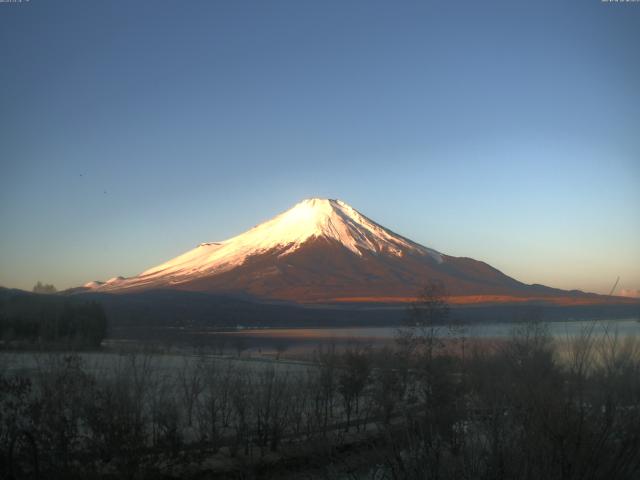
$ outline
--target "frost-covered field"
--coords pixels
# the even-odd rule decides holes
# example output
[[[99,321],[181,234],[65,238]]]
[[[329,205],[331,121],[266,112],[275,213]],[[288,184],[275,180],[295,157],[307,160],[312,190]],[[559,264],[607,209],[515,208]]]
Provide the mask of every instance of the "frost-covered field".
[[[121,372],[134,365],[152,372],[157,375],[174,375],[187,369],[198,368],[205,364],[216,370],[235,369],[256,373],[275,368],[279,373],[288,374],[298,374],[303,373],[314,367],[310,363],[287,360],[275,360],[270,358],[254,356],[239,357],[204,354],[128,352],[124,353],[110,352],[70,352],[0,351],[0,372],[11,375],[26,375],[45,372],[54,366],[59,364],[72,355],[80,359],[83,370],[95,375],[106,375],[116,372]]]
[[[634,336],[592,329],[577,337],[553,335],[539,324],[532,324],[511,337],[494,340],[480,337],[458,338],[446,343],[436,336],[421,335],[407,336],[392,349],[372,349],[361,345],[316,351],[312,362],[293,361],[256,350],[239,350],[233,355],[212,354],[212,350],[171,347],[149,349],[142,344],[112,345],[101,352],[0,352],[0,450],[7,452],[17,443],[12,462],[32,471],[35,457],[43,478],[154,478],[169,474],[181,479],[190,472],[228,473],[227,478],[240,478],[247,465],[259,470],[263,464],[291,466],[294,461],[309,469],[308,458],[315,455],[323,466],[344,462],[351,450],[364,455],[357,466],[367,479],[374,463],[385,473],[412,467],[422,479],[435,467],[440,478],[453,478],[452,471],[466,471],[464,478],[488,478],[507,458],[515,479],[526,476],[521,464],[535,469],[535,479],[551,468],[560,471],[564,464],[539,463],[538,451],[551,460],[567,440],[580,447],[565,453],[576,466],[597,458],[601,478],[637,479],[640,472],[640,409],[640,344]],[[494,461],[493,450],[500,450],[500,459]],[[320,478],[339,478],[332,474]]]

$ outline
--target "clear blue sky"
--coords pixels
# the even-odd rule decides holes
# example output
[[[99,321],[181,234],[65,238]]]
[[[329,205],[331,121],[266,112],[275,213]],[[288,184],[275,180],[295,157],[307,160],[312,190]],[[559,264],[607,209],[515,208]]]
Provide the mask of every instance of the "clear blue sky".
[[[620,4],[595,0],[410,2],[342,1],[103,1],[33,0],[17,4],[0,4],[0,285],[30,289],[38,279],[63,288],[117,275],[130,276],[204,242],[231,237],[311,196],[340,198],[387,227],[444,253],[483,260],[524,282],[607,292],[619,274],[622,288],[640,289],[640,3]]]

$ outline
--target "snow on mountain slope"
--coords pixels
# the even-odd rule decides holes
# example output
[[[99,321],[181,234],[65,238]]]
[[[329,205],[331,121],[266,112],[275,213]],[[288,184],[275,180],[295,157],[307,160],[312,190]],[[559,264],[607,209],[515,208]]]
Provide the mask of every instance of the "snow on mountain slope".
[[[347,204],[339,200],[314,198],[302,201],[287,211],[237,236],[222,242],[203,243],[194,249],[129,279],[117,277],[104,283],[97,282],[89,283],[86,287],[99,290],[117,290],[161,284],[179,284],[199,277],[219,274],[244,264],[250,258],[268,252],[276,252],[280,258],[296,251],[309,240],[320,238],[335,241],[356,255],[361,256],[365,253],[369,253],[401,257],[408,254],[427,255],[437,262],[442,262],[442,255],[434,250],[429,249],[394,233],[369,219]]]
[[[258,299],[290,301],[300,303],[398,302],[411,301],[428,280],[442,281],[449,294],[460,303],[479,303],[492,299],[498,303],[528,300],[535,301],[564,298],[572,302],[589,295],[578,292],[568,292],[539,285],[526,285],[483,262],[464,257],[452,257],[420,245],[385,228],[360,213],[342,201],[314,198],[301,202],[285,212],[237,236],[222,242],[204,243],[194,249],[131,278],[115,277],[103,282],[90,282],[79,288],[79,292],[135,293],[150,290],[176,290],[228,295],[240,295]]]

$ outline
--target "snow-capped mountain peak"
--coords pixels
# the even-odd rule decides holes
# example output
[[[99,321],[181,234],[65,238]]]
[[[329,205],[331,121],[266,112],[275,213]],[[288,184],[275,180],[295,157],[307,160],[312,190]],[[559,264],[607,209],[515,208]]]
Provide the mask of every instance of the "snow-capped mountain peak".
[[[88,288],[107,289],[119,289],[144,286],[167,280],[173,285],[200,276],[222,273],[245,263],[249,257],[270,252],[282,257],[294,252],[311,239],[321,238],[337,242],[354,254],[360,256],[365,252],[401,257],[407,254],[428,255],[438,262],[442,261],[441,254],[413,242],[388,230],[360,213],[345,202],[334,199],[313,198],[302,201],[283,213],[239,235],[222,242],[201,243],[194,249],[129,279],[113,279],[103,284],[93,284]]]
[[[449,294],[462,297],[462,303],[480,303],[488,301],[509,302],[527,299],[556,298],[562,291],[539,285],[525,285],[487,264],[467,257],[452,257],[424,247],[383,227],[340,200],[312,198],[303,201],[277,216],[225,241],[205,243],[173,259],[130,278],[115,277],[105,282],[88,282],[80,291],[119,293],[139,293],[156,290],[189,291],[207,294],[238,295],[258,299],[312,303],[409,302],[429,280],[443,282]]]
[[[386,251],[400,256],[406,250],[423,251],[424,248],[388,230],[367,218],[349,205],[339,200],[316,198],[312,198],[303,201],[269,221],[260,224],[247,232],[222,243],[237,246],[249,245],[264,250],[284,246],[288,246],[283,255],[296,249],[309,238],[322,237],[336,240],[354,253],[360,255],[362,250],[377,251]]]

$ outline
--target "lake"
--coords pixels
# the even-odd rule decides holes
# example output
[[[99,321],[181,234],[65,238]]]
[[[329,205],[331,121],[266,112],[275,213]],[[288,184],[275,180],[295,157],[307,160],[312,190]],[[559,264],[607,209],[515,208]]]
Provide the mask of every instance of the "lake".
[[[343,328],[281,328],[241,329],[230,331],[202,331],[192,334],[202,344],[218,344],[220,348],[255,351],[274,351],[279,349],[283,351],[301,350],[306,351],[325,345],[345,346],[351,344],[368,344],[374,346],[382,346],[393,342],[398,332],[398,327],[347,327]],[[589,331],[596,335],[608,334],[623,337],[640,335],[640,322],[634,318],[605,320],[545,322],[543,324],[551,336],[558,339],[568,339]],[[513,335],[515,331],[524,327],[523,323],[489,323],[464,326],[463,335],[470,339],[506,339]],[[447,338],[453,335],[447,327],[443,326],[438,328],[437,335]]]

